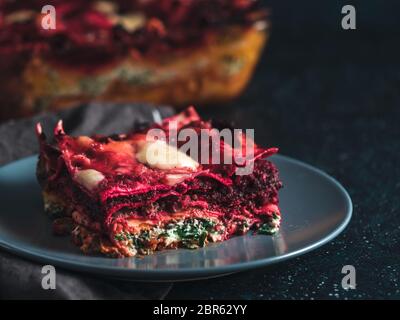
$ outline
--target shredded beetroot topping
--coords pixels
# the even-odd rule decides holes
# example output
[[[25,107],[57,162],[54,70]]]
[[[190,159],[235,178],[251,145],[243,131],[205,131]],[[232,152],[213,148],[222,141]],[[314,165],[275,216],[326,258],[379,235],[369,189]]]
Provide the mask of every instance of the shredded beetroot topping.
[[[26,1],[9,0],[0,2],[0,53],[39,51],[53,58],[62,58],[64,63],[77,64],[84,62],[89,63],[103,63],[131,53],[138,58],[142,55],[155,56],[171,50],[175,52],[185,48],[201,45],[210,40],[217,31],[228,26],[248,26],[266,17],[266,11],[260,8],[258,1],[250,0],[138,0],[126,1],[56,0],[51,2],[56,9],[56,30],[44,30],[41,26],[41,8],[48,3],[42,0]]]
[[[161,129],[168,138],[170,122],[177,123],[177,133],[186,128],[190,128],[200,135],[201,129],[212,129],[212,122],[201,120],[192,106],[182,113],[163,121],[144,130],[127,134],[111,136],[71,137],[65,133],[60,122],[54,130],[55,144],[48,144],[39,124],[36,130],[40,145],[40,155],[38,167],[38,178],[45,192],[66,199],[73,211],[79,212],[79,216],[84,216],[85,226],[94,232],[99,232],[112,241],[117,233],[129,229],[129,221],[140,221],[153,225],[179,217],[213,218],[219,221],[226,227],[222,239],[226,239],[237,233],[237,226],[240,221],[245,222],[249,228],[259,226],[280,216],[278,205],[278,190],[282,187],[276,167],[265,158],[277,152],[277,148],[263,149],[254,144],[254,155],[249,161],[254,161],[254,169],[249,175],[238,175],[235,170],[239,166],[233,161],[229,164],[199,164],[192,166],[167,168],[153,167],[147,163],[143,163],[138,155],[146,142],[146,135],[150,129]],[[221,138],[220,148],[233,155],[240,150],[224,143]],[[242,140],[241,148],[250,141]],[[75,216],[76,223],[83,224]]]

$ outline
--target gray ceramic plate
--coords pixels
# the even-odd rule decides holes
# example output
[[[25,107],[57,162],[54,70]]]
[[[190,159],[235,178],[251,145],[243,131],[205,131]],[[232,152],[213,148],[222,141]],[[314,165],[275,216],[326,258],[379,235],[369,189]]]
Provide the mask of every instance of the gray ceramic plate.
[[[271,264],[305,253],[318,247],[331,240],[343,230],[350,220],[352,211],[352,202],[347,192],[338,182],[324,173],[304,163],[282,156],[273,156],[272,160],[279,168],[281,178],[285,186],[280,193],[282,215],[283,219],[281,231],[273,237],[262,235],[248,235],[234,238],[228,241],[197,250],[187,250],[183,249],[167,251],[142,258],[133,258],[115,259],[99,257],[85,256],[66,238],[54,237],[51,233],[51,224],[43,212],[40,190],[35,177],[36,157],[25,158],[0,168],[0,246],[14,253],[40,262],[83,272],[88,272],[112,277],[151,281],[180,280],[213,277]]]

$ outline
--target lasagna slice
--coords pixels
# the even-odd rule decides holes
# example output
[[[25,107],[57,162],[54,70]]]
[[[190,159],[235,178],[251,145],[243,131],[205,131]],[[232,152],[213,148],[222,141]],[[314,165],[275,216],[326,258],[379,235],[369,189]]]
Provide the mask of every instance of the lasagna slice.
[[[127,257],[150,254],[162,249],[188,248],[192,249],[202,247],[211,242],[224,241],[236,235],[243,235],[249,231],[261,234],[273,234],[278,231],[280,223],[280,211],[278,207],[278,191],[282,186],[276,167],[265,158],[277,152],[276,148],[262,149],[243,135],[238,136],[236,130],[228,129],[240,143],[229,143],[218,132],[211,121],[203,121],[192,107],[181,113],[149,127],[126,134],[107,136],[96,135],[72,137],[64,132],[61,120],[54,130],[54,143],[48,143],[39,123],[36,130],[40,145],[40,152],[37,170],[37,176],[43,191],[45,211],[54,219],[53,230],[56,234],[71,234],[73,241],[84,253],[106,255],[112,257]],[[234,155],[241,154],[248,145],[253,147],[252,157],[245,160],[251,163],[252,171],[246,174],[239,174],[237,170],[245,164],[239,164]],[[199,156],[196,160],[189,151],[183,151],[189,140],[176,139],[184,129],[190,129],[191,138],[199,138],[196,146]],[[151,134],[154,130],[165,135],[165,139],[160,139]],[[215,150],[221,161],[211,161]]]

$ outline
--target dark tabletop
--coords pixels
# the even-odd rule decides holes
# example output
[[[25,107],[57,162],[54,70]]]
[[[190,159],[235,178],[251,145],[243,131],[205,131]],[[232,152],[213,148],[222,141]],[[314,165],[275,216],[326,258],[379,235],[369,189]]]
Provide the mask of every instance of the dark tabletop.
[[[306,255],[276,265],[216,279],[174,284],[166,298],[243,299],[317,299],[400,298],[400,73],[399,26],[397,22],[400,10],[395,1],[351,1],[357,11],[357,30],[341,30],[341,7],[349,3],[342,1],[307,1],[269,1],[274,11],[272,37],[264,53],[256,74],[244,95],[228,107],[215,107],[201,110],[203,116],[233,120],[238,127],[255,129],[256,140],[263,145],[280,146],[281,153],[307,162],[327,172],[339,180],[349,192],[354,204],[353,218],[346,230],[332,242]],[[353,265],[356,269],[356,290],[345,291],[341,286],[343,265]]]

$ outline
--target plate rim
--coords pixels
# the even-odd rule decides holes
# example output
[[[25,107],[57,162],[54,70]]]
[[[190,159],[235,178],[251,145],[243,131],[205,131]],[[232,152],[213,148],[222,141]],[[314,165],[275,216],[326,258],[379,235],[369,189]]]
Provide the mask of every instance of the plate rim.
[[[294,251],[278,256],[268,257],[252,261],[234,263],[229,265],[204,268],[156,269],[132,269],[115,266],[105,266],[82,262],[75,262],[72,260],[53,256],[40,251],[24,248],[15,243],[10,245],[0,234],[0,247],[13,254],[38,262],[52,264],[70,270],[84,272],[88,272],[99,275],[103,275],[133,279],[141,278],[145,281],[174,281],[192,277],[197,278],[202,278],[230,274],[237,272],[253,269],[277,263],[305,254],[322,246],[334,239],[347,227],[352,217],[353,211],[353,204],[350,195],[340,182],[322,170],[304,162],[278,153],[270,158],[274,159],[279,158],[285,161],[307,169],[322,176],[336,186],[344,197],[347,209],[345,215],[345,217],[335,229],[317,241]],[[0,168],[0,172],[9,166],[22,162],[30,161],[33,158],[37,158],[37,154],[8,163]]]

